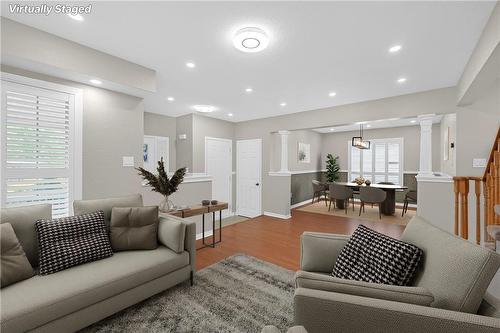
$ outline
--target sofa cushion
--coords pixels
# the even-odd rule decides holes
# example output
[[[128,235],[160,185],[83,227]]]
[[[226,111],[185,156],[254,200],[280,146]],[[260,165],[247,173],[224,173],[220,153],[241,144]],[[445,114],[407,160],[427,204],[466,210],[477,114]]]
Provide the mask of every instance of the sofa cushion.
[[[408,303],[419,305],[428,306],[433,302],[434,298],[430,292],[426,289],[421,287],[401,286],[397,286],[384,284],[378,284],[366,282],[336,278],[326,274],[298,271],[295,277],[296,287],[320,290],[345,294],[355,295],[365,297],[381,299],[399,302]]]
[[[432,225],[416,215],[408,224],[402,236],[403,240],[414,244],[423,249],[424,255],[421,266],[416,273],[414,284],[425,288],[431,291],[435,299],[431,306],[439,308],[472,313],[476,313],[486,291],[492,279],[500,266],[500,254],[454,236]]]
[[[41,205],[36,205],[1,209],[0,218],[0,223],[9,223],[11,224],[30,263],[33,268],[38,267],[39,256],[38,249],[38,241],[35,226],[36,221],[39,219],[52,219],[52,208],[50,204],[43,204]]]
[[[158,245],[157,239],[158,237],[158,227],[159,219],[157,206],[149,207],[113,207],[112,211],[110,229],[110,235],[111,245],[114,251],[127,250],[148,250],[155,249]]]
[[[142,195],[138,194],[133,195],[118,197],[101,199],[85,200],[76,200],[73,202],[74,214],[79,215],[93,212],[101,210],[104,212],[104,217],[106,225],[109,231],[111,215],[113,207],[143,207],[143,202]]]
[[[116,253],[111,257],[102,260],[81,265],[46,276],[35,276],[2,289],[1,308],[1,321],[2,331],[9,332],[14,328],[23,331],[29,330],[81,309],[189,265],[189,254],[185,252],[178,254],[160,245],[156,250],[125,251]]]
[[[50,274],[84,263],[102,259],[113,255],[112,249],[104,223],[104,213],[101,211],[86,214],[49,220],[37,220],[36,225],[40,249],[40,259],[39,274],[43,275]]]
[[[379,233],[368,228],[363,225],[359,225],[339,255],[335,263],[332,274],[334,277],[368,282],[404,286],[409,284],[413,276],[422,255],[422,250],[416,246],[390,237]]]
[[[158,231],[158,238],[161,243],[177,253],[184,252],[185,242],[186,227],[183,220],[174,216],[170,215],[166,216],[165,215],[160,217],[160,221]]]
[[[0,224],[0,254],[1,258],[0,275],[0,285],[2,288],[14,283],[24,280],[33,276],[34,271],[26,256],[10,223]]]

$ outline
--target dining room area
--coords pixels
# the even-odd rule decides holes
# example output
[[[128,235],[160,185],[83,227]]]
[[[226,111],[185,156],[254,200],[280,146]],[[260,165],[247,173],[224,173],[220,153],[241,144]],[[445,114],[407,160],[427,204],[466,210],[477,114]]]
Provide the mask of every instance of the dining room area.
[[[289,159],[291,178],[291,208],[299,211],[362,220],[370,220],[374,222],[406,225],[416,213],[418,205],[417,179],[420,161],[420,133],[421,129],[418,118],[390,119],[349,124],[313,129],[290,131],[288,141],[291,149]],[[442,134],[441,117],[437,116],[431,120],[433,169],[441,170],[441,142]]]

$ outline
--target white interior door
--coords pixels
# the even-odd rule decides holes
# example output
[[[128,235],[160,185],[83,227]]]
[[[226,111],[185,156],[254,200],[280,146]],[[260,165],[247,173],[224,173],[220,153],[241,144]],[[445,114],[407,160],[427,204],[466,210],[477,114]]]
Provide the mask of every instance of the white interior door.
[[[212,199],[229,203],[229,209],[223,211],[223,216],[228,216],[232,210],[232,140],[206,137],[205,140],[205,167],[206,173],[212,177]]]
[[[251,140],[243,140],[237,141],[237,214],[243,216],[250,217],[254,217],[262,215],[261,200],[262,193],[261,189],[262,179],[261,181],[262,155],[262,143],[261,139],[255,139]]]

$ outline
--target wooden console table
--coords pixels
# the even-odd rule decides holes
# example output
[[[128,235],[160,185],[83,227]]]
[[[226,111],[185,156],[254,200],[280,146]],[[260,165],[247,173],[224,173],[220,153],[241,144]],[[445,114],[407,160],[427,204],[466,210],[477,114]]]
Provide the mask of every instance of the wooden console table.
[[[202,217],[202,240],[203,246],[197,249],[208,247],[216,248],[214,246],[222,241],[222,210],[228,209],[228,203],[220,202],[215,205],[209,205],[205,206],[201,205],[197,205],[181,210],[176,210],[168,213],[168,214],[182,218],[191,217],[201,215]],[[205,213],[212,213],[212,223],[213,227],[212,234],[212,243],[205,243]],[[219,240],[215,241],[216,212],[219,212]]]

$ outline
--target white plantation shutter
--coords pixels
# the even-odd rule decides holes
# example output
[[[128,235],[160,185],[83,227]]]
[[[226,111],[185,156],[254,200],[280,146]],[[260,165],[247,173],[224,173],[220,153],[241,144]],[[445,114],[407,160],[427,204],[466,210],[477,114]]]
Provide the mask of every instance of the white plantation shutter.
[[[371,149],[361,150],[352,146],[349,141],[350,157],[349,171],[350,181],[359,176],[370,180],[374,183],[383,182],[391,182],[402,185],[403,177],[402,178],[403,170],[402,164],[403,148],[403,138],[396,138],[394,139],[375,139],[371,140]]]
[[[75,158],[76,133],[75,128],[75,95],[68,93],[11,82],[2,81],[2,91],[1,126],[3,147],[2,154],[2,206],[10,207],[46,203],[52,204],[54,217],[67,216],[70,212],[70,205],[74,197],[75,183]]]

